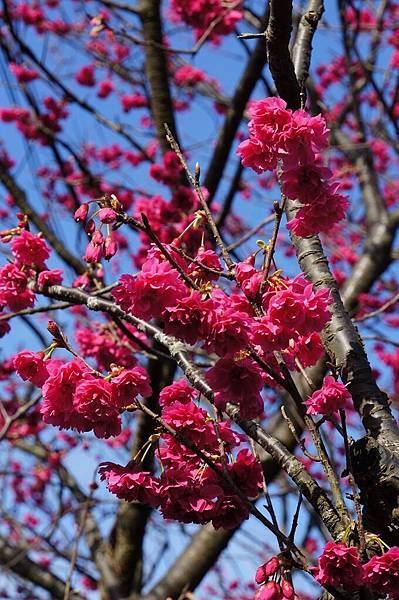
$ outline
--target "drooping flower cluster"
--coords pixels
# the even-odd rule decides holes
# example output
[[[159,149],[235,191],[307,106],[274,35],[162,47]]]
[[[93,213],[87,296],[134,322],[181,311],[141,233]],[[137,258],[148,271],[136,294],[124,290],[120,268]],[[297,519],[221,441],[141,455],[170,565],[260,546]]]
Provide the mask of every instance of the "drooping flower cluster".
[[[341,587],[347,591],[358,590],[364,586],[371,591],[381,595],[385,595],[392,600],[398,600],[399,596],[399,547],[392,547],[380,556],[374,556],[366,563],[362,564],[356,547],[349,547],[341,543],[328,542],[325,547],[322,554],[319,558],[318,565],[313,574],[316,580],[322,585],[327,585],[333,587]]]
[[[101,477],[106,480],[110,491],[122,499],[147,503],[154,507],[159,507],[164,517],[187,523],[204,523],[212,521],[214,526],[228,528],[237,526],[242,520],[248,517],[248,506],[234,491],[226,480],[207,465],[197,453],[186,446],[169,433],[163,433],[159,440],[159,454],[162,466],[162,471],[159,477],[142,470],[138,459],[132,461],[124,467],[113,463],[104,463],[100,468]],[[196,391],[183,381],[178,381],[163,389],[160,395],[160,404],[162,408],[162,419],[179,434],[192,443],[219,468],[223,467],[223,458],[220,453],[220,440],[224,443],[227,474],[247,498],[255,498],[258,494],[262,481],[261,466],[250,451],[246,449],[240,449],[233,461],[229,458],[233,449],[238,447],[241,442],[241,436],[234,432],[226,422],[219,423],[217,427],[206,411],[198,406],[194,401],[197,397]]]
[[[148,380],[148,375],[142,367],[137,366],[130,369],[119,369],[108,379],[95,374],[78,358],[67,363],[57,360],[44,360],[44,353],[21,352],[14,358],[14,368],[21,378],[42,388],[43,399],[40,410],[45,422],[66,429],[71,428],[81,432],[93,431],[96,436],[102,438],[118,435],[121,430],[121,422],[120,413],[135,401],[136,395],[148,396],[152,393]]]
[[[97,229],[93,217],[86,222],[85,229],[90,238],[90,242],[87,244],[84,260],[89,263],[97,263],[103,258],[109,260],[117,253],[117,245],[115,235],[109,230],[109,225],[114,223],[117,218],[117,214],[111,206],[103,206],[95,213],[98,217],[100,223]],[[77,222],[86,220],[89,209],[89,203],[84,203],[75,212],[74,217]],[[109,202],[115,205],[119,209],[122,207],[116,197],[111,197]],[[106,235],[101,232],[104,224],[107,230]]]
[[[226,3],[221,0],[170,0],[170,18],[175,22],[182,22],[193,28],[197,39],[201,37],[210,27],[212,23],[216,23],[209,33],[209,40],[218,41],[219,37],[233,32],[236,24],[242,17],[242,11],[239,3],[230,0]]]
[[[242,142],[237,150],[244,166],[250,167],[258,173],[268,170],[274,170],[279,162],[282,168],[281,177],[282,191],[287,197],[300,202],[301,206],[295,216],[288,224],[288,229],[297,235],[304,237],[317,233],[329,231],[333,225],[343,219],[348,204],[347,200],[339,191],[339,186],[333,179],[331,171],[323,165],[320,153],[328,146],[328,131],[321,116],[311,117],[303,110],[292,111],[286,108],[286,104],[281,98],[268,98],[264,100],[253,102],[248,111],[251,118],[249,125],[250,138]]]
[[[283,566],[282,562],[278,556],[273,556],[271,559],[257,569],[255,576],[256,583],[260,585],[255,595],[255,600],[299,600],[290,581],[287,577],[287,573]]]

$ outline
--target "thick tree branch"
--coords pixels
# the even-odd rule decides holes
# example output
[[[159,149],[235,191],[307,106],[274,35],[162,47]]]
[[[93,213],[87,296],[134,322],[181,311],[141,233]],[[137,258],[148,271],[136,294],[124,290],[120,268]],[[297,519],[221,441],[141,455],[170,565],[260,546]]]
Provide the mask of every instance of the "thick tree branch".
[[[266,41],[268,64],[279,95],[287,102],[288,107],[294,110],[301,107],[301,92],[295,72],[289,49],[289,43],[292,30],[292,0],[270,0],[270,14],[268,26],[266,32]]]
[[[170,90],[168,72],[165,52],[162,47],[163,43],[163,38],[161,17],[160,10],[161,4],[160,0],[141,0],[138,8],[142,25],[143,36],[145,43],[144,49],[145,53],[145,72],[150,88],[150,104],[152,117],[156,128],[158,140],[163,153],[170,150],[167,140],[166,142],[164,124],[166,123],[172,131],[174,137],[177,139],[176,127]]]
[[[335,364],[352,395],[356,409],[359,413],[367,433],[384,445],[396,451],[399,449],[399,432],[397,424],[389,408],[387,396],[377,387],[359,335],[344,307],[336,282],[332,276],[318,236],[307,238],[292,236],[293,242],[301,269],[309,278],[316,288],[325,287],[330,290],[333,303],[331,308],[332,318],[323,334],[323,342],[327,352]],[[286,94],[285,99],[289,108],[296,109],[300,103],[299,89],[292,86],[288,91],[281,87],[282,92]],[[297,206],[294,201],[288,200],[286,212],[288,221],[296,215]],[[290,31],[291,23],[283,23],[279,20],[280,28],[271,31],[276,37],[283,32]],[[278,3],[281,19],[290,20],[290,12],[283,14],[281,10],[282,4]],[[296,65],[302,65],[301,55],[298,51]],[[298,94],[296,100],[291,96],[295,88]],[[281,77],[284,73],[280,71],[276,77]],[[276,58],[276,68],[281,65]],[[289,39],[286,35],[287,51]],[[308,36],[309,44],[313,36]],[[301,22],[305,28],[306,23]]]

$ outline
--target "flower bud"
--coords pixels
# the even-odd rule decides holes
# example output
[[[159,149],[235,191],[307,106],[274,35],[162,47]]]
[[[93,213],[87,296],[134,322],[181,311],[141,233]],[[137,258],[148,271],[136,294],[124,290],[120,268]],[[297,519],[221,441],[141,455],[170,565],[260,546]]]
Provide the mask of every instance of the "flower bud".
[[[255,600],[282,600],[282,592],[281,588],[279,584],[273,581],[269,581],[269,582],[259,588],[255,596]]]
[[[84,221],[86,219],[88,212],[89,207],[88,203],[84,203],[76,210],[74,214],[74,218],[76,222]]]
[[[92,242],[90,242],[87,247],[86,250],[84,257],[83,257],[86,262],[90,263],[94,263],[99,262],[103,255],[103,248],[102,244],[95,244]]]
[[[111,208],[103,208],[99,210],[98,214],[99,220],[103,223],[110,224],[114,222],[115,222],[117,216],[115,211]]]
[[[109,260],[116,254],[117,250],[117,245],[115,241],[111,236],[107,236],[105,239],[104,246],[104,259]]]
[[[265,565],[261,565],[256,571],[255,578],[256,583],[259,584],[266,582],[267,578],[267,576],[265,572]]]
[[[282,589],[284,597],[290,600],[293,598],[294,594],[294,590],[291,583],[288,580],[282,579],[281,584]]]
[[[103,244],[104,240],[104,238],[101,232],[99,230],[95,232],[92,237],[91,243],[97,246],[99,246]]]
[[[280,564],[279,559],[275,556],[273,556],[265,565],[264,564],[266,577],[269,577],[273,575],[279,570]]]
[[[89,219],[85,226],[85,230],[87,234],[92,234],[95,230],[95,223],[93,219]]]

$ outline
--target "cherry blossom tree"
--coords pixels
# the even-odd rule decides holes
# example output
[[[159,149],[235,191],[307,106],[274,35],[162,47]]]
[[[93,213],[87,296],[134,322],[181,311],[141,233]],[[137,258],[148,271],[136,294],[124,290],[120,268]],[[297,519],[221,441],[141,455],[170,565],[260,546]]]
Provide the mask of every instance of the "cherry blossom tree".
[[[217,600],[399,599],[399,430],[397,412],[399,390],[398,283],[396,236],[398,226],[399,3],[392,0],[335,2],[278,0],[261,2],[238,0],[88,0],[3,0],[1,4],[0,180],[1,198],[0,334],[2,338],[0,424],[2,490],[0,520],[0,597],[24,599],[181,600],[213,598]]]

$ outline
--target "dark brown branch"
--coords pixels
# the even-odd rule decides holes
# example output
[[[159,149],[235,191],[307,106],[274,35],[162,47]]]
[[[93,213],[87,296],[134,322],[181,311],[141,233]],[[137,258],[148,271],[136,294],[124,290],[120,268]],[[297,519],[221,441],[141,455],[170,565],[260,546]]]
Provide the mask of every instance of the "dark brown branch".
[[[318,236],[307,238],[291,236],[296,250],[298,261],[302,270],[306,274],[316,287],[325,287],[330,290],[333,301],[331,310],[332,318],[323,335],[323,342],[327,352],[334,362],[344,381],[348,386],[353,398],[355,406],[361,416],[364,427],[371,436],[387,446],[397,450],[399,446],[399,433],[397,424],[389,408],[387,397],[378,387],[375,381],[362,344],[360,337],[344,307],[335,281],[332,276]],[[290,220],[295,216],[297,208],[295,202],[288,200],[287,205],[287,219]],[[300,103],[300,95],[298,87],[296,101],[287,105],[292,109],[297,108]],[[279,3],[279,16],[287,20],[289,16],[281,14],[281,7],[285,3]],[[291,24],[280,24],[284,31],[290,30]],[[297,58],[297,65],[303,64],[299,52]],[[276,36],[279,30],[274,30]],[[308,40],[312,41],[309,35]]]
[[[312,43],[313,37],[323,13],[324,9],[323,1],[319,0],[310,0],[305,11],[300,20],[293,50],[293,60],[294,70],[301,89],[301,94],[304,89],[309,73],[312,50]]]
[[[301,107],[301,92],[295,72],[289,49],[289,45],[292,28],[292,0],[270,0],[270,14],[268,26],[266,32],[266,40],[268,64],[279,95],[283,99],[287,102],[287,106],[294,110]]]
[[[162,47],[163,42],[162,25],[160,11],[160,0],[141,0],[139,7],[139,12],[142,25],[143,38],[146,43],[144,48],[145,54],[145,71],[150,89],[150,104],[152,117],[156,128],[158,140],[161,148],[164,153],[170,149],[165,137],[164,123],[167,123],[174,136],[177,140],[177,134],[170,90],[168,73],[165,52]]]

